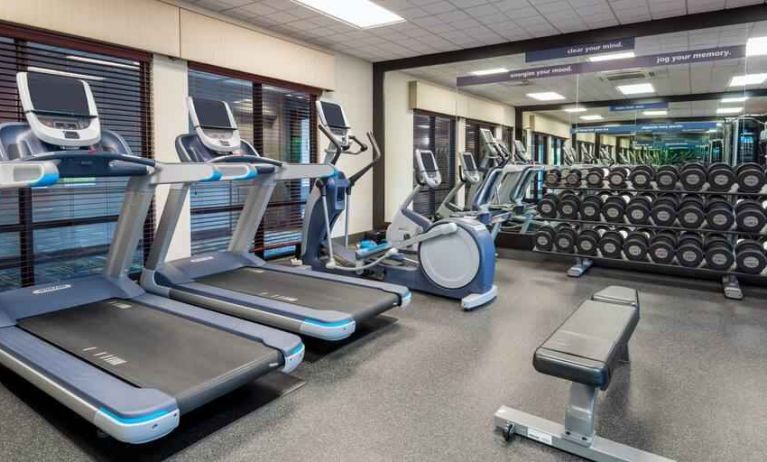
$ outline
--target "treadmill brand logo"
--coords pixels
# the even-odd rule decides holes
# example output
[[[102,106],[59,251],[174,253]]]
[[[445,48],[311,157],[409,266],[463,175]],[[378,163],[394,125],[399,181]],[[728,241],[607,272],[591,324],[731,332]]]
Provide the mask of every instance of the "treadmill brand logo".
[[[214,259],[214,257],[212,256],[206,256],[208,257],[204,257],[192,259],[190,261],[193,263],[197,263],[207,261]]]
[[[36,295],[44,294],[57,291],[64,290],[71,288],[72,286],[68,284],[61,284],[63,285],[59,285],[47,287],[35,290],[32,293]]]

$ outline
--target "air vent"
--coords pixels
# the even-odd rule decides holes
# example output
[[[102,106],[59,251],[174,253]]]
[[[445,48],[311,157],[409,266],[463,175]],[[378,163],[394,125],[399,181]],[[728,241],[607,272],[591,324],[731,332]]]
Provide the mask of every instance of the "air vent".
[[[646,80],[655,77],[655,73],[651,71],[641,70],[622,70],[618,71],[602,72],[599,78],[603,81],[612,82],[623,82],[629,80]]]
[[[530,85],[530,82],[526,80],[521,80],[517,81],[513,81],[505,82],[500,83],[505,86],[512,87],[517,87]]]

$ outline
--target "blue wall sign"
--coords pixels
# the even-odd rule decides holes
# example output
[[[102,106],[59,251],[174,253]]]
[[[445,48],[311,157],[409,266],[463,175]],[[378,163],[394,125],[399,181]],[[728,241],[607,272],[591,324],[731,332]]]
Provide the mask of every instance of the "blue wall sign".
[[[686,64],[740,58],[745,56],[745,45],[721,47],[639,56],[634,58],[599,62],[586,62],[513,70],[506,72],[480,76],[475,75],[461,76],[457,77],[457,86],[464,86],[544,78],[624,69]]]
[[[635,39],[632,37],[602,42],[564,47],[528,52],[525,55],[525,62],[533,62],[554,59],[619,52],[629,50],[633,50],[635,45]]]
[[[609,106],[609,111],[612,112],[631,111],[653,109],[667,109],[669,105],[667,102],[658,102],[654,103],[642,103],[636,104],[614,105]]]
[[[692,132],[699,132],[717,128],[717,122],[712,121],[710,122],[687,122],[648,124],[632,124],[610,125],[579,127],[575,127],[571,129],[571,133],[621,134],[646,133],[669,133]]]

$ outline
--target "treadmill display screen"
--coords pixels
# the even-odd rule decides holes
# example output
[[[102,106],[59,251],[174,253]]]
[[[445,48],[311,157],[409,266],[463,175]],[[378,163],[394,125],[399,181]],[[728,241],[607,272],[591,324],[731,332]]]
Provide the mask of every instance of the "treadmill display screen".
[[[493,144],[495,143],[495,139],[491,131],[487,129],[480,129],[481,135],[486,143],[489,144]]]
[[[88,101],[83,83],[76,79],[54,75],[38,73],[27,73],[27,84],[34,112],[73,116],[90,116]]]
[[[436,163],[432,152],[428,151],[421,151],[421,157],[424,168],[426,172],[433,172],[437,171]]]
[[[237,129],[232,124],[224,102],[215,100],[193,98],[193,102],[195,111],[200,127],[214,129]]]
[[[463,155],[464,163],[464,167],[466,171],[473,172],[477,170],[473,155],[469,153],[464,153]]]
[[[338,104],[327,102],[321,102],[322,111],[324,115],[325,121],[330,128],[334,128],[345,129],[349,128],[345,119],[343,112]]]

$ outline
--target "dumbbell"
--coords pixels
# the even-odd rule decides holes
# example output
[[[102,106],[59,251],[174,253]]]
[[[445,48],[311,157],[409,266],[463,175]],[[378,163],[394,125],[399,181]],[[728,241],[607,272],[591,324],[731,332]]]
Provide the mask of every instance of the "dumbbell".
[[[674,190],[679,179],[679,174],[675,166],[669,165],[665,165],[658,168],[655,176],[658,189],[665,190]]]
[[[571,219],[578,219],[578,216],[581,204],[580,198],[572,191],[566,190],[560,195],[557,210],[562,218]]]
[[[760,274],[767,266],[767,256],[765,253],[765,243],[750,239],[742,239],[737,242],[735,248],[735,259],[738,271],[750,274]]]
[[[622,259],[622,252],[624,241],[628,234],[627,230],[621,229],[617,230],[606,230],[601,235],[599,243],[599,250],[603,257],[607,258]]]
[[[717,191],[729,191],[736,182],[737,184],[737,177],[731,166],[723,162],[719,162],[710,165],[707,174],[707,181],[709,184],[710,189]]]
[[[709,234],[705,240],[705,245],[704,249],[706,262],[709,267],[716,270],[723,271],[729,270],[735,262],[732,245],[728,239],[724,236],[719,234]]]
[[[644,165],[639,165],[634,167],[629,175],[628,179],[635,189],[652,189],[652,182],[655,178],[655,170],[652,166]]]
[[[576,187],[581,186],[582,177],[582,173],[580,169],[570,169],[564,174],[564,178],[565,184],[569,187]]]
[[[677,240],[676,257],[680,265],[690,268],[697,268],[703,263],[705,256],[703,249],[703,240],[699,234],[691,232],[683,232]]]
[[[717,230],[728,230],[732,228],[735,222],[735,216],[732,209],[732,205],[724,198],[714,196],[709,198],[706,204],[705,210],[706,214],[706,221],[709,228]]]
[[[702,226],[706,217],[704,206],[704,202],[701,197],[693,194],[688,194],[683,198],[679,204],[677,212],[677,218],[681,226],[691,229],[696,229]]]
[[[540,215],[545,218],[556,218],[558,212],[559,202],[559,195],[552,193],[546,193],[542,198],[537,205],[537,210]]]
[[[661,195],[653,200],[651,214],[654,224],[660,226],[672,226],[676,220],[678,203],[677,199],[675,195]]]
[[[707,180],[707,173],[705,167],[699,163],[688,163],[683,166],[679,173],[680,182],[682,183],[683,189],[693,191],[698,191],[702,189]]]
[[[628,169],[624,167],[614,167],[610,169],[608,177],[607,177],[610,188],[617,189],[623,189],[627,187],[626,181],[628,177],[629,173]]]
[[[555,229],[550,226],[543,226],[537,230],[534,236],[535,244],[538,249],[546,251],[552,251],[554,248],[554,241],[556,233]]]
[[[627,259],[633,261],[646,261],[647,259],[652,233],[647,230],[637,230],[629,233],[624,240],[623,251]]]
[[[629,222],[636,224],[648,224],[650,221],[652,210],[652,196],[645,193],[643,194],[638,194],[630,200],[626,207],[626,216]]]
[[[553,168],[546,171],[545,177],[544,181],[547,186],[557,186],[561,184],[562,178],[562,173],[558,168]]]
[[[761,203],[755,200],[747,199],[742,199],[737,202],[735,208],[737,229],[749,233],[757,233],[761,231],[767,223],[767,217],[764,209]]]
[[[580,215],[582,220],[591,221],[599,221],[601,217],[601,211],[603,203],[602,198],[597,195],[587,195],[581,200]]]
[[[601,167],[590,167],[585,177],[587,185],[591,187],[602,187],[604,183],[605,176],[609,174],[609,170],[605,168]]]
[[[598,247],[601,236],[600,228],[595,229],[582,229],[578,234],[576,241],[576,248],[578,254],[593,256],[597,254]]]
[[[575,249],[575,243],[577,236],[576,230],[568,224],[564,223],[559,225],[555,228],[556,232],[554,240],[554,248],[561,253],[574,253]]]
[[[673,231],[667,230],[661,230],[652,236],[649,247],[649,256],[655,263],[666,264],[670,264],[673,262],[675,255],[677,243],[676,235]]]
[[[614,195],[606,198],[603,203],[602,210],[602,214],[606,221],[614,223],[623,223],[627,204],[630,199],[630,195]]]
[[[739,186],[737,191],[742,192],[752,193],[759,192],[764,187],[766,180],[764,171],[762,166],[756,163],[745,163],[738,166],[736,170],[737,180]]]

